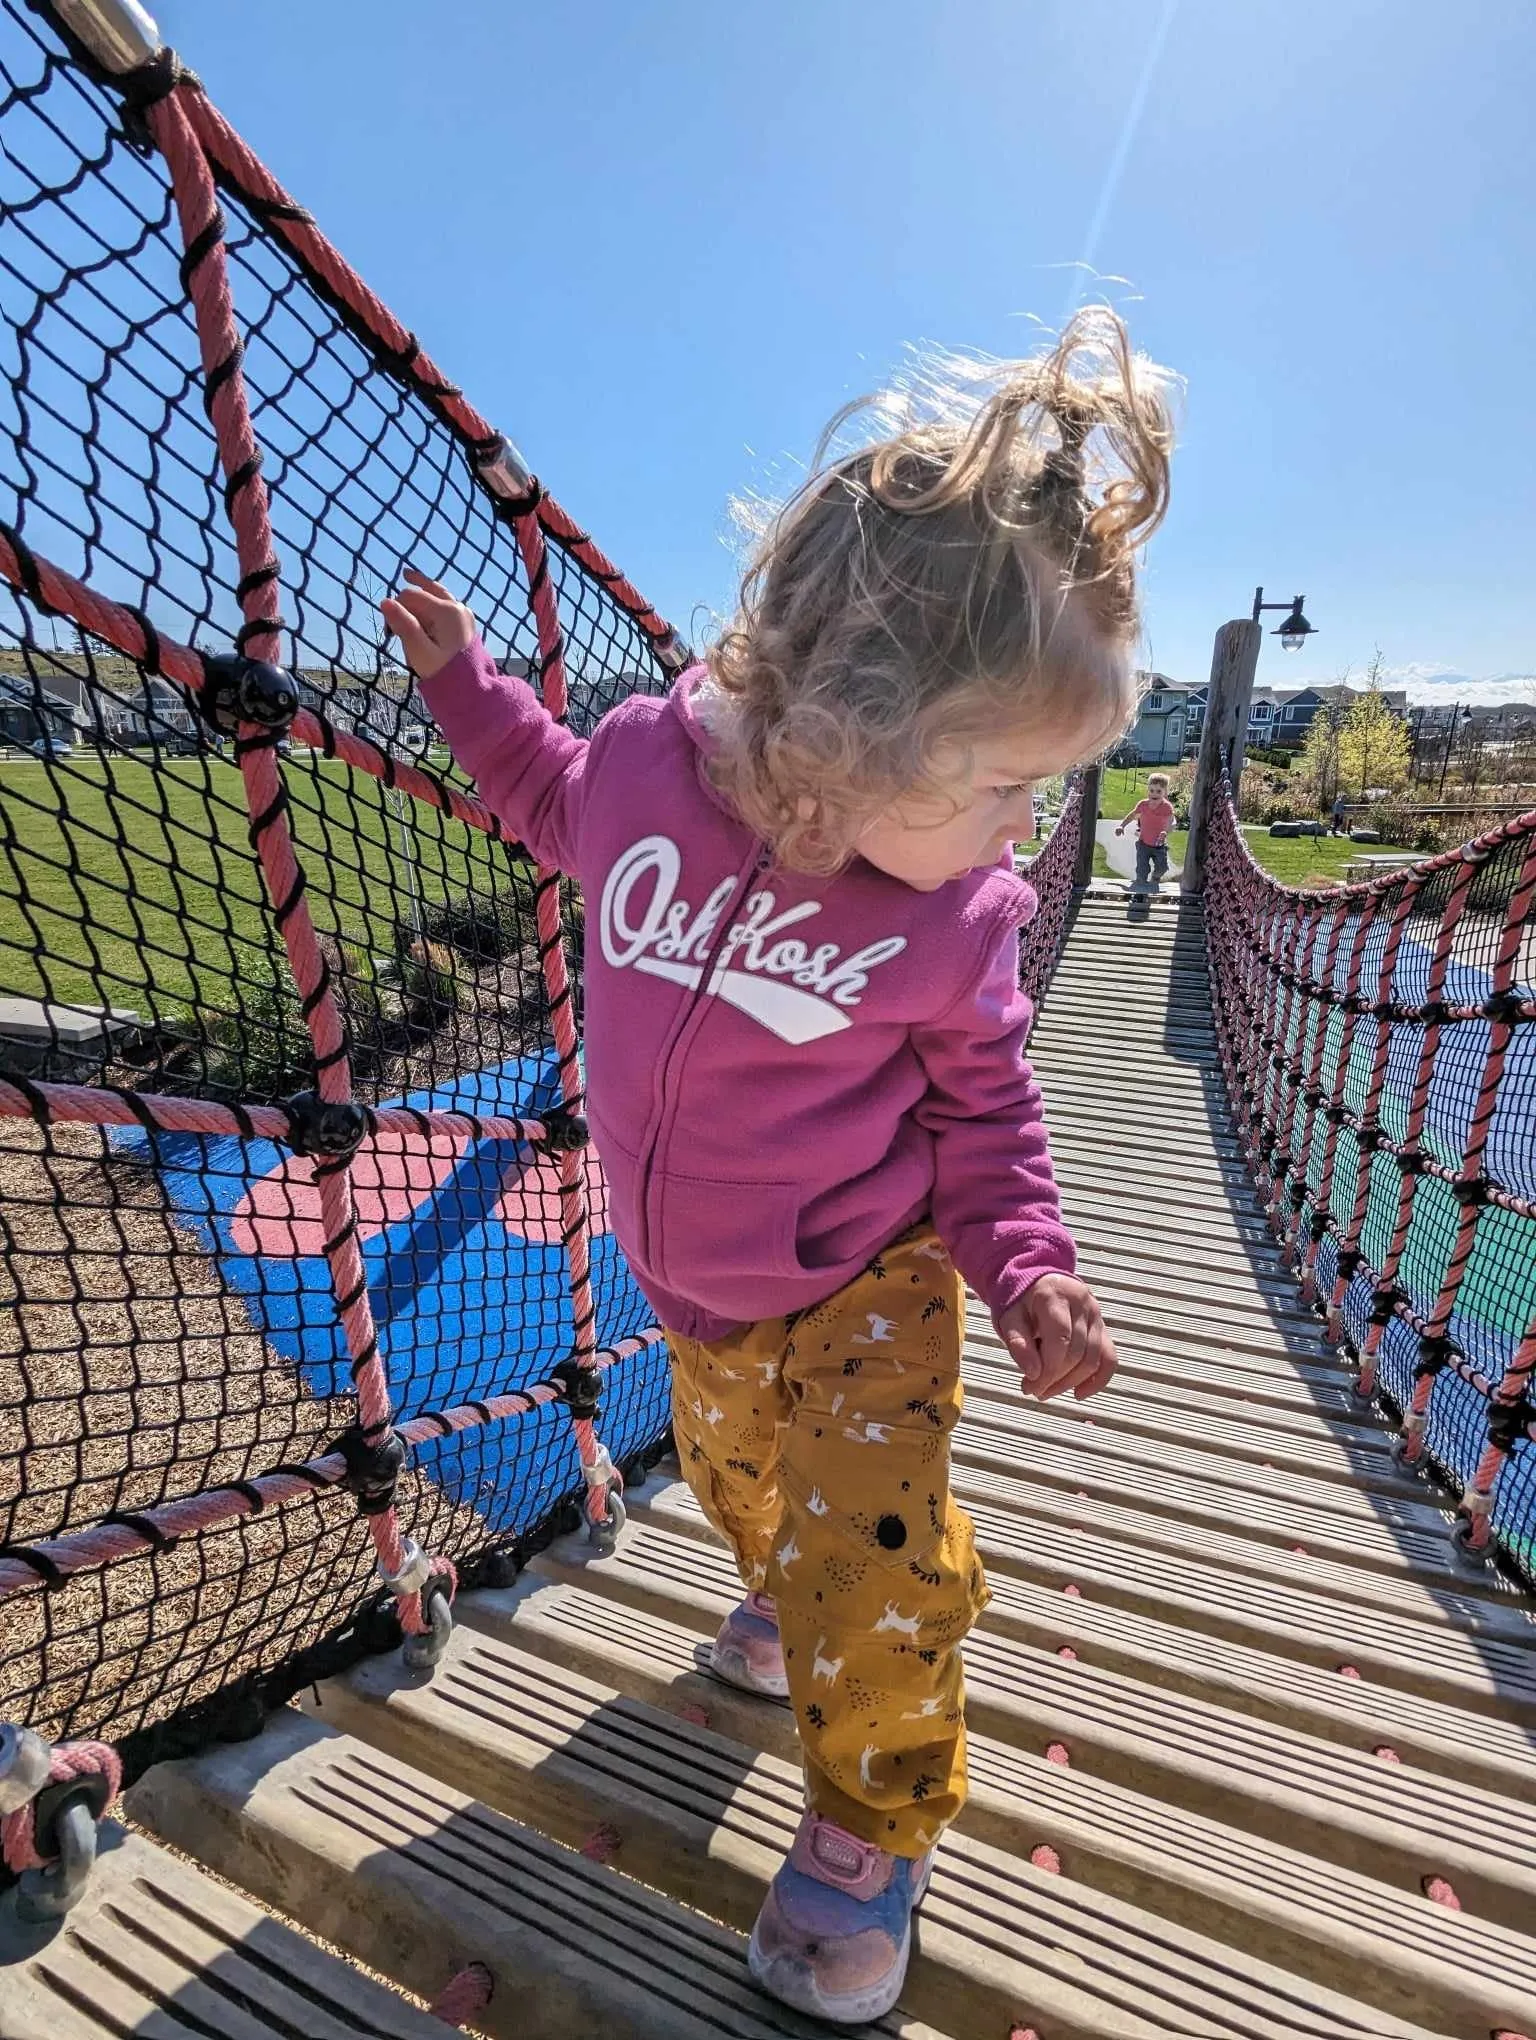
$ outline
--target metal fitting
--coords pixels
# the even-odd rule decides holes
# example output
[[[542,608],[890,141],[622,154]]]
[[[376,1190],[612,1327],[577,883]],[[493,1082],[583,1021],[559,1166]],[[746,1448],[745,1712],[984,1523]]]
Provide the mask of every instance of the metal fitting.
[[[617,1478],[615,1467],[606,1446],[599,1445],[596,1455],[591,1464],[583,1465],[582,1469],[584,1481],[589,1489],[605,1488]]]
[[[31,1728],[0,1725],[0,1816],[14,1814],[29,1804],[48,1783],[51,1769],[51,1754],[48,1744]]]
[[[385,1571],[381,1561],[377,1568],[378,1575],[389,1592],[398,1599],[421,1593],[433,1575],[432,1562],[413,1538],[407,1537],[403,1540],[403,1558],[400,1571],[394,1575]]]
[[[538,498],[539,485],[517,448],[503,436],[498,435],[496,441],[481,455],[476,456],[474,463],[477,474],[493,494],[503,501],[524,508],[531,508]]]
[[[133,0],[51,0],[52,10],[64,26],[82,43],[103,69],[117,76],[131,72],[153,59],[164,46],[156,22]]]

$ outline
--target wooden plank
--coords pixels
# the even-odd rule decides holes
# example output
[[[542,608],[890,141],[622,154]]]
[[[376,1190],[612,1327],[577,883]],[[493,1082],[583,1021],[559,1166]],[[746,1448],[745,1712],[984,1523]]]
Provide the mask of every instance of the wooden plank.
[[[0,2040],[190,2040],[193,2035],[239,2040],[443,2040],[443,2024],[229,1889],[143,1837],[109,1822],[100,1829],[101,1852],[85,1891],[65,1922],[33,1927],[20,1924],[12,1904],[0,1903]],[[432,1990],[447,1984],[453,1971],[438,1962]]]
[[[982,1738],[971,1747],[972,1803],[941,1851],[908,1996],[919,2010],[930,1996],[961,2031],[1003,2031],[990,1993],[976,1990],[964,1968],[952,1979],[927,1975],[975,1933],[963,1899],[1044,1842],[1071,1860],[1052,1888],[1068,1927],[1106,1891],[1127,1902],[1123,1963],[1113,1982],[1176,1954],[1188,2016],[1231,2019],[1239,1994],[1254,2033],[1294,2031],[1293,1981],[1270,1966],[1276,1953],[1298,1959],[1319,1990],[1311,2008],[1318,2032],[1355,2030],[1360,2005],[1333,2002],[1336,1984],[1370,1982],[1369,2002],[1389,2015],[1425,2017],[1427,1995],[1438,2020],[1481,2040],[1491,2012],[1508,2017],[1536,1944],[1468,1918],[1451,1937],[1426,1902],[1193,1817]],[[764,1751],[756,1736],[734,1739],[645,1704],[654,1671],[636,1667],[638,1694],[610,1682],[635,1661],[629,1650],[584,1676],[523,1648],[459,1637],[430,1688],[409,1679],[394,1662],[374,1661],[321,1693],[326,1718],[408,1763],[426,1761],[489,1804],[531,1810],[543,1828],[576,1841],[598,1821],[618,1835],[616,1862],[645,1881],[747,1926],[799,1816],[801,1772],[791,1750]],[[1035,1956],[1039,1903],[1027,1886],[1032,1921],[1015,1943],[1030,2005],[1047,2017],[1054,1974]],[[1182,1883],[1165,1870],[1170,1843],[1199,1869]],[[1012,1926],[1007,1885],[995,1897],[997,1928]],[[1203,1929],[1212,1913],[1225,1930],[1215,1955]],[[675,1661],[687,1676],[688,1636],[675,1631]],[[759,1708],[774,1731],[783,1731],[783,1710]],[[1319,1937],[1297,1930],[1301,1919],[1316,1920]],[[1140,1898],[1161,1900],[1150,1917]]]
[[[1384,1683],[1536,1726],[1536,1652],[1501,1633],[1476,1633],[1480,1624],[1495,1632],[1509,1612],[1487,1603],[1462,1602],[1450,1620],[1455,1598],[1404,1588],[1419,1603],[1419,1620],[1399,1607],[1374,1607],[1326,1592],[1346,1571],[1311,1560],[1290,1560],[1306,1587],[1266,1575],[1183,1555],[1169,1536],[1158,1541],[1157,1519],[1079,1502],[1075,1513],[1096,1518],[1094,1529],[1063,1521],[1058,1508],[1040,1507],[1050,1533],[1042,1536],[1036,1519],[968,1503],[988,1567],[1043,1584],[1071,1585],[1123,1607],[1335,1668],[1346,1661]],[[708,1541],[715,1537],[689,1492],[677,1486],[636,1500],[635,1514]],[[1121,1516],[1132,1518],[1141,1540],[1127,1538]]]
[[[1049,1439],[1008,1437],[980,1426],[961,1426],[955,1437],[955,1491],[978,1500],[1002,1500],[1012,1507],[1027,1493],[1035,1513],[1067,1515],[1078,1521],[1097,1522],[1101,1503],[1167,1519],[1166,1541],[1172,1548],[1200,1551],[1236,1566],[1235,1551],[1243,1550],[1243,1569],[1268,1573],[1267,1558],[1306,1557],[1348,1572],[1329,1576],[1330,1588],[1343,1577],[1355,1593],[1342,1596],[1380,1606],[1383,1574],[1436,1588],[1484,1595],[1496,1604],[1507,1604],[1512,1590],[1492,1569],[1469,1573],[1454,1560],[1449,1542],[1450,1512],[1425,1511],[1427,1527],[1400,1526],[1365,1515],[1305,1507],[1284,1493],[1228,1486],[1063,1446]],[[1210,1524],[1220,1525],[1220,1543],[1213,1546]],[[1331,1492],[1348,1497],[1346,1487]]]
[[[1297,1469],[1277,1483],[1274,1462],[1233,1457],[1212,1449],[1187,1425],[1188,1446],[1082,1414],[1091,1405],[1073,1404],[1070,1417],[1057,1401],[1043,1406],[1020,1400],[1012,1407],[987,1401],[978,1391],[968,1398],[968,1416],[955,1435],[957,1452],[969,1461],[1110,1495],[1220,1525],[1244,1525],[1244,1534],[1259,1536],[1261,1524],[1273,1524],[1275,1535],[1295,1542],[1313,1536],[1312,1549],[1321,1552],[1324,1538],[1347,1542],[1358,1533],[1364,1540],[1357,1563],[1377,1563],[1365,1550],[1415,1550],[1431,1572],[1466,1588],[1484,1581],[1486,1568],[1467,1569],[1451,1556],[1448,1536],[1454,1508],[1449,1494],[1437,1505],[1423,1487],[1389,1484],[1372,1491],[1351,1480],[1347,1455],[1340,1455],[1333,1479],[1315,1478],[1304,1450],[1296,1450]],[[1482,1590],[1507,1599],[1513,1589],[1506,1583],[1485,1584]]]
[[[1476,1783],[1499,1796],[1536,1797],[1536,1738],[1527,1727],[1362,1677],[1342,1677],[1334,1664],[1318,1666],[1206,1634],[1055,1587],[1000,1575],[982,1627],[1057,1654],[1069,1648],[1081,1659],[1131,1678],[1331,1740],[1367,1756],[1383,1745],[1396,1746],[1405,1762],[1461,1784]],[[560,1581],[585,1583],[637,1614],[652,1606],[711,1635],[741,1591],[733,1566],[722,1547],[648,1523],[623,1542],[617,1555],[590,1567],[581,1546],[565,1540],[534,1568]],[[465,1621],[476,1622],[498,1597],[481,1595],[465,1600]]]
[[[495,2040],[591,2040],[596,2033],[672,2040],[779,2040],[820,2030],[770,2004],[749,1984],[741,1937],[498,1814],[432,1777],[283,1709],[256,1740],[153,1769],[135,1788],[129,1804],[136,1820],[373,1967],[418,1991],[476,1960],[504,1982],[475,2024]],[[860,2032],[934,2040],[933,2029],[899,2017]]]
[[[1271,1355],[1236,1355],[1183,1338],[1165,1335],[1159,1340],[1142,1334],[1134,1324],[1117,1329],[1116,1340],[1122,1371],[1132,1371],[1169,1382],[1198,1381],[1213,1394],[1225,1393],[1238,1402],[1269,1396],[1280,1401],[1305,1402],[1315,1393],[1331,1390],[1347,1396],[1355,1374],[1344,1358],[1326,1349],[1310,1358],[1281,1351]],[[974,1312],[967,1318],[966,1345],[1004,1352],[988,1319]]]
[[[1536,1880],[1536,1843],[1525,1802],[1360,1750],[1025,1643],[986,1624],[965,1644],[968,1719],[977,1734],[1042,1756],[1053,1742],[1065,1746],[1073,1768],[1413,1892],[1427,1875],[1445,1875],[1468,1910],[1528,1932]],[[618,1567],[563,1567],[558,1552],[539,1562],[544,1575],[625,1605],[620,1627],[634,1608],[706,1633],[736,1591],[727,1560],[715,1567],[713,1600],[706,1591],[711,1571],[663,1543],[639,1539]],[[515,1630],[488,1611],[470,1618],[515,1641]]]
[[[1385,1425],[1365,1427],[1357,1406],[1348,1422],[1343,1395],[1336,1415],[1330,1407],[1242,1402],[1137,1376],[1123,1364],[1112,1384],[1085,1405],[1065,1396],[1044,1407],[1023,1394],[1017,1374],[1000,1353],[992,1364],[967,1349],[967,1391],[1014,1414],[1048,1419],[1045,1429],[1063,1439],[1093,1432],[1189,1446],[1221,1460],[1235,1484],[1248,1485],[1240,1470],[1245,1461],[1267,1492],[1276,1490],[1275,1473],[1293,1471],[1313,1480],[1428,1504],[1431,1492],[1420,1479],[1398,1467],[1389,1450],[1395,1433]],[[979,1421],[992,1421],[990,1410],[974,1412]],[[1155,1463],[1171,1464],[1160,1450]]]

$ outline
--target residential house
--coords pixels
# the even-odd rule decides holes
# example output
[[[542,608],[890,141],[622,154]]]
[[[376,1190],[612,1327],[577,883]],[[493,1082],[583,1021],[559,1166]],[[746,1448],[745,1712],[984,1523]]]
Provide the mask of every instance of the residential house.
[[[1363,691],[1335,684],[1328,687],[1285,690],[1256,685],[1251,696],[1246,742],[1251,747],[1300,751],[1313,722],[1325,708],[1342,715]],[[1189,690],[1186,707],[1187,744],[1190,749],[1198,748],[1209,692],[1207,686]],[[1408,715],[1406,692],[1383,689],[1383,698],[1395,714]]]
[[[1187,689],[1158,673],[1148,672],[1137,675],[1143,689],[1140,699],[1137,720],[1124,742],[1135,752],[1138,763],[1146,765],[1170,765],[1178,763],[1184,755],[1187,732]]]
[[[0,673],[0,744],[28,748],[45,741],[58,745],[72,744],[81,738],[84,719],[78,702],[36,680],[7,672]]]

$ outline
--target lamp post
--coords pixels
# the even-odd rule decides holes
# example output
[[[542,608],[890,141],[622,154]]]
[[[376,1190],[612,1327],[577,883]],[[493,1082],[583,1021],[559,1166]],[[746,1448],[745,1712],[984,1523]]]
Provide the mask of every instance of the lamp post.
[[[1304,614],[1304,597],[1298,594],[1289,602],[1265,603],[1263,586],[1257,587],[1250,616],[1223,624],[1216,634],[1209,687],[1190,813],[1190,832],[1181,882],[1182,891],[1193,894],[1202,888],[1207,851],[1209,806],[1224,772],[1236,790],[1240,783],[1253,685],[1263,632],[1262,615],[1268,611],[1285,611],[1284,621],[1272,633],[1280,638],[1283,650],[1299,650],[1316,630]]]

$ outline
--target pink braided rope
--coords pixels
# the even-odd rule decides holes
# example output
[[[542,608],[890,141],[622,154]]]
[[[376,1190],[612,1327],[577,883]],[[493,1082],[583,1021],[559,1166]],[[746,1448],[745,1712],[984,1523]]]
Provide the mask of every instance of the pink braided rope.
[[[557,1056],[563,1106],[574,1115],[583,1103],[582,1075],[559,896],[559,873],[541,864],[536,875],[535,906],[539,949]],[[536,516],[530,512],[515,519],[515,535],[525,569],[538,637],[542,696],[547,711],[562,722],[569,706],[563,631],[551,579],[544,533]],[[584,1366],[595,1345],[596,1308],[590,1278],[590,1222],[583,1156],[579,1149],[562,1154],[560,1175],[561,1225],[572,1303],[575,1360]],[[573,1431],[583,1472],[598,1468],[602,1449],[593,1422],[573,1420]],[[586,1499],[587,1519],[597,1525],[608,1520],[608,1489],[588,1481]],[[621,1489],[623,1481],[615,1472],[612,1485]]]
[[[452,2027],[463,2027],[488,2007],[494,1995],[494,1978],[486,1965],[475,1961],[452,1978],[432,2004],[430,2010],[433,2017]]]
[[[347,1465],[339,1451],[243,1481],[236,1487],[216,1488],[137,1512],[132,1521],[146,1526],[143,1532],[122,1519],[0,1552],[0,1598],[153,1551],[180,1538],[198,1535],[253,1516],[266,1507],[306,1499],[344,1479]],[[524,1415],[561,1400],[563,1390],[548,1381],[523,1390],[402,1420],[396,1429],[409,1446]],[[663,1341],[661,1328],[651,1327],[592,1354],[590,1364],[602,1371]]]
[[[147,1119],[164,1132],[265,1138],[286,1143],[291,1132],[288,1114],[280,1107],[253,1105],[231,1107],[204,1100],[40,1082],[21,1087],[0,1077],[0,1117],[36,1118],[39,1103],[48,1122],[143,1128]],[[389,1147],[419,1147],[423,1138],[441,1138],[457,1147],[479,1139],[500,1139],[534,1144],[546,1138],[547,1129],[542,1122],[482,1117],[451,1111],[423,1111],[394,1107],[363,1107],[373,1139],[383,1135]]]
[[[102,597],[40,555],[28,551],[26,558],[36,577],[36,589],[46,609],[67,617],[126,657],[180,686],[196,714],[207,671],[200,653],[158,633],[152,643],[137,612]],[[288,733],[293,740],[339,760],[497,840],[505,840],[501,824],[479,800],[449,784],[424,768],[398,761],[367,738],[338,729],[316,711],[300,708]],[[11,537],[0,526],[0,575],[19,591],[27,592],[32,585]]]
[[[226,498],[242,575],[238,593],[246,618],[241,644],[250,656],[276,661],[279,653],[279,591],[266,490],[240,362],[242,350],[229,283],[222,224],[211,168],[189,115],[205,103],[200,92],[183,83],[148,110],[148,124],[167,161],[187,256],[183,269],[199,339],[211,419],[226,480]],[[317,1095],[326,1103],[350,1103],[352,1089],[345,1028],[320,948],[286,818],[286,795],[273,742],[261,731],[243,730],[236,748],[252,819],[251,834],[315,1054]],[[357,1234],[348,1163],[317,1167],[326,1256],[352,1366],[361,1432],[372,1443],[389,1429],[392,1412]],[[384,1573],[395,1575],[403,1569],[406,1544],[394,1504],[366,1519]],[[408,1634],[424,1634],[431,1625],[418,1590],[398,1596],[400,1621]],[[433,1566],[451,1585],[451,1567]]]
[[[247,200],[268,229],[288,246],[308,274],[368,332],[382,353],[382,366],[426,400],[473,447],[490,449],[501,437],[441,372],[416,339],[350,265],[201,90],[185,84],[173,95],[182,101],[184,117],[225,185]],[[660,649],[676,639],[674,630],[566,511],[540,488],[533,514]]]
[[[53,1785],[96,1774],[105,1778],[108,1789],[107,1809],[116,1803],[121,1787],[121,1762],[113,1748],[95,1740],[55,1745],[52,1750],[48,1785]],[[7,1868],[14,1874],[46,1867],[51,1858],[41,1857],[36,1848],[35,1804],[30,1802],[13,1813],[0,1817],[0,1852]]]

